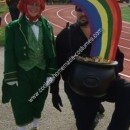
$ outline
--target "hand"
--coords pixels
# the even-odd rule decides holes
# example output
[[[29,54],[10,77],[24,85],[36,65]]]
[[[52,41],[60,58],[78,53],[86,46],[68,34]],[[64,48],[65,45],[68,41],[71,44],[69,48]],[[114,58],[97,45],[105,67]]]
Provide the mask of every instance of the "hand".
[[[52,101],[53,105],[57,110],[61,112],[61,108],[59,107],[63,107],[61,98],[59,94],[52,94]]]
[[[18,87],[18,81],[10,81],[12,82],[7,82],[8,85],[15,85],[15,83]]]

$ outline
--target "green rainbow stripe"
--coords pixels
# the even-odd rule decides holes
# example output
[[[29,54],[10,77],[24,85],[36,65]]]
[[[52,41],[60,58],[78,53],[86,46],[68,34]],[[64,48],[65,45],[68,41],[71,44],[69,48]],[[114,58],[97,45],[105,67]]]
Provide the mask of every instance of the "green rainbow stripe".
[[[115,53],[117,49],[120,36],[122,27],[122,21],[120,8],[116,1],[114,1],[106,0],[108,4],[110,7],[113,17],[113,25],[112,40],[111,47],[109,57],[110,60],[114,60],[115,58],[116,53]]]
[[[113,24],[113,17],[109,6],[106,2],[105,0],[101,1],[103,0],[98,0],[102,5],[104,8],[106,12],[106,14],[108,17],[108,34],[107,38],[108,36],[107,47],[105,54],[105,57],[103,58],[108,59],[109,57],[109,55],[111,47],[112,38]],[[104,41],[102,41],[102,44],[104,44]]]

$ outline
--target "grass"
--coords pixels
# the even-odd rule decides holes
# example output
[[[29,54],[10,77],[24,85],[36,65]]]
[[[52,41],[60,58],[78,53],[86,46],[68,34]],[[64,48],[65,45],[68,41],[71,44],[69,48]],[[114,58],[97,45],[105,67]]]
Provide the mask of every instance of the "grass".
[[[4,3],[0,3],[0,15],[1,17],[4,13],[8,12],[8,8],[6,4]]]
[[[7,11],[8,13],[8,8],[6,4],[4,3],[0,3],[0,14],[1,18]],[[4,27],[0,27],[0,46],[3,46],[4,44],[4,39],[5,35],[4,37],[5,28]]]
[[[122,16],[124,21],[130,22],[130,7],[123,7],[122,10]]]
[[[5,32],[5,28],[4,27],[0,27],[0,46],[3,46],[4,44],[4,40],[5,34],[4,36]]]

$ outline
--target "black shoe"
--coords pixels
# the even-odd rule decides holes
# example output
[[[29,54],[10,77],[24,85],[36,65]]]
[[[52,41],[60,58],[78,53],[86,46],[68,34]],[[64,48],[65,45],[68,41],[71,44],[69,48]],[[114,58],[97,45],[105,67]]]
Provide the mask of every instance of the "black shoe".
[[[101,103],[98,110],[98,112],[101,114],[103,114],[105,111],[104,107]]]
[[[91,129],[92,130],[94,130],[98,124],[100,120],[104,117],[104,114],[99,112],[97,112],[97,114],[94,120],[93,125]]]

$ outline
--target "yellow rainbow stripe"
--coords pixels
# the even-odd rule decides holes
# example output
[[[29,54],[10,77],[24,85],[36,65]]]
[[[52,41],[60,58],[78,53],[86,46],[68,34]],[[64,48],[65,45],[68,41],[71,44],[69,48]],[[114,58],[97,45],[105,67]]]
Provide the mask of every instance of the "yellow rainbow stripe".
[[[94,5],[100,15],[102,23],[102,29],[104,30],[102,36],[102,38],[101,51],[99,55],[100,58],[104,58],[105,56],[106,51],[107,49],[108,35],[108,18],[106,12],[106,11],[102,5],[97,1],[99,0],[87,0]]]

